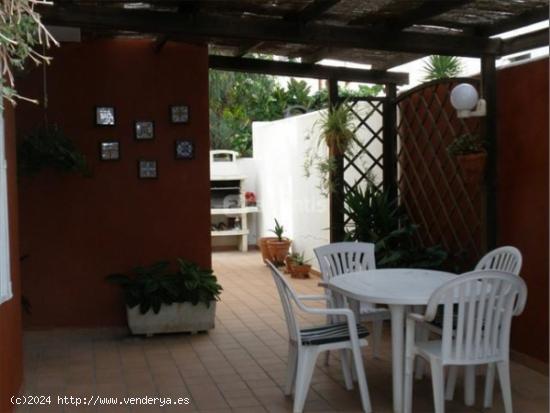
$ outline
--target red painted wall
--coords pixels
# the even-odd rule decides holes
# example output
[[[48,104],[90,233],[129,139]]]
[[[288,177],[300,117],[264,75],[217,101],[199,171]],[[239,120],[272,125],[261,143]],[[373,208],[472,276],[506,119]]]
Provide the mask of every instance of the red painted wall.
[[[13,298],[0,306],[0,413],[11,412],[13,408],[10,401],[11,396],[16,395],[21,386],[23,369],[22,362],[21,302],[19,264],[19,251],[17,210],[17,184],[15,170],[16,161],[15,150],[15,131],[14,112],[10,104],[6,103],[4,112],[5,126],[6,150],[8,166],[8,208],[10,232],[10,255],[12,279]]]
[[[59,125],[76,143],[88,158],[92,171],[90,178],[47,171],[20,182],[20,207],[21,251],[30,257],[21,264],[23,291],[32,304],[32,316],[25,317],[26,325],[36,327],[61,326],[99,326],[124,324],[126,319],[119,290],[103,281],[106,274],[128,270],[137,265],[148,264],[160,259],[182,257],[210,267],[208,83],[207,47],[167,43],[159,54],[153,51],[150,40],[100,40],[65,45],[53,52],[53,64],[47,69],[48,121]],[[39,106],[20,104],[17,110],[17,125],[19,137],[43,120],[43,112]],[[39,67],[19,82],[22,95],[42,98],[43,74]],[[102,163],[98,158],[99,141],[117,138],[121,143],[122,160]],[[116,127],[98,127],[94,125],[95,105],[116,106]],[[144,157],[158,160],[159,180],[140,180],[137,176],[137,159]],[[174,157],[174,140],[183,138],[195,139],[195,160],[176,161]],[[155,139],[151,141],[135,141],[133,132],[134,120],[155,121]],[[185,125],[170,124],[168,107],[173,104],[187,104],[190,109],[190,122]]]
[[[512,335],[512,347],[518,351],[548,362],[548,336],[549,310],[548,306],[549,254],[549,240],[548,236],[549,220],[549,194],[548,190],[549,178],[549,127],[549,74],[548,59],[498,71],[498,115],[499,119],[498,156],[498,204],[499,208],[498,223],[498,237],[500,245],[513,245],[519,248],[523,254],[524,262],[521,274],[527,283],[529,292],[526,310],[519,319],[514,321]]]

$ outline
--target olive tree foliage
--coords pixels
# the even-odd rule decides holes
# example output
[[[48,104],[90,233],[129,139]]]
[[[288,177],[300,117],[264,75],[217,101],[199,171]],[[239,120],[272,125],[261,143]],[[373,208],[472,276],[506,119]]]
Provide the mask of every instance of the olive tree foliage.
[[[258,74],[252,74],[214,70],[209,71],[209,94],[210,136],[212,149],[229,149],[237,151],[243,156],[250,156],[252,152],[252,121],[268,121],[280,119],[286,116],[291,109],[299,105],[309,111],[321,109],[328,106],[328,92],[324,89],[312,94],[310,86],[304,81],[290,78],[284,87],[274,76]],[[357,90],[341,88],[340,93],[343,97],[356,96],[368,96],[381,92],[382,86],[373,86],[361,85]]]
[[[17,98],[35,102],[35,100],[20,96],[15,89],[15,79],[14,72],[23,69],[25,64],[30,61],[37,65],[49,63],[51,59],[43,54],[44,50],[52,44],[59,45],[42,23],[40,16],[34,8],[38,5],[49,5],[53,3],[45,0],[1,0],[0,5],[0,64],[1,68],[0,87],[0,106],[5,98],[15,105]],[[43,49],[37,52],[38,48]]]

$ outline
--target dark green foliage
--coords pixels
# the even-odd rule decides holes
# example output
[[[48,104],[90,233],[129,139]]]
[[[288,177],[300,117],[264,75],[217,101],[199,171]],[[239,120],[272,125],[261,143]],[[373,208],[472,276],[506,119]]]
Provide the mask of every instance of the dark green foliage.
[[[64,134],[56,125],[48,125],[37,128],[18,143],[17,151],[18,163],[18,173],[22,176],[31,176],[36,174],[45,168],[50,167],[58,171],[80,173],[87,176],[89,173],[85,157],[76,147],[73,141],[64,135]]]
[[[287,110],[296,106],[302,107],[309,111],[321,109],[327,107],[328,93],[324,89],[312,95],[309,85],[304,81],[291,78],[287,81],[286,87],[282,87],[274,76],[210,70],[209,75],[210,135],[212,149],[229,149],[238,151],[242,156],[250,156],[252,152],[252,121],[269,121],[284,118]],[[362,85],[356,90],[340,89],[340,96],[344,97],[373,95],[379,93],[383,87],[379,85],[372,86]]]
[[[470,134],[465,134],[456,138],[447,148],[448,153],[452,156],[456,156],[463,155],[479,153],[485,152],[485,147],[484,142],[479,136]]]
[[[348,240],[375,243],[376,264],[378,268],[440,268],[447,258],[447,253],[438,246],[434,246],[426,248],[419,244],[417,234],[418,226],[411,223],[403,207],[399,205],[395,199],[391,199],[388,193],[377,188],[372,184],[368,184],[365,190],[358,187],[347,192],[345,199],[345,212],[352,222],[346,229],[346,236]]]
[[[162,304],[167,304],[189,302],[193,304],[203,303],[209,306],[212,301],[218,301],[222,289],[211,269],[203,269],[193,263],[177,258],[179,267],[176,273],[170,271],[170,263],[166,261],[159,261],[150,266],[134,268],[129,275],[123,274],[113,274],[106,277],[109,282],[119,285],[123,289],[126,305],[131,308],[139,305],[140,311],[143,314],[152,309],[155,314],[159,312]]]

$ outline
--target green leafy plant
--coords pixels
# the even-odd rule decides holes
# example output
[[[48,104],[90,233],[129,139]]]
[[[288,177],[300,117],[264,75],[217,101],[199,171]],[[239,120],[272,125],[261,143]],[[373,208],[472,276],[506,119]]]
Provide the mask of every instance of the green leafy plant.
[[[274,229],[271,229],[270,232],[273,232],[276,236],[278,241],[283,241],[284,229],[284,227],[283,226],[279,224],[278,220],[275,217],[274,222],[275,220],[275,225]]]
[[[211,301],[218,301],[223,288],[218,284],[217,279],[211,269],[204,269],[193,263],[177,258],[179,268],[176,273],[169,271],[170,261],[160,261],[148,266],[135,267],[129,274],[112,274],[106,277],[108,281],[121,287],[124,293],[126,305],[130,308],[139,306],[140,313],[144,314],[152,309],[154,313],[159,313],[162,304],[168,304],[189,302],[194,305],[201,303],[210,306]]]
[[[30,133],[18,143],[17,151],[18,161],[18,171],[21,176],[32,176],[39,172],[44,168],[51,167],[59,171],[80,173],[87,176],[89,172],[84,155],[77,149],[72,140],[65,136],[63,132],[55,125],[47,125],[36,129]]]
[[[49,47],[52,42],[58,46],[57,42],[42,23],[40,14],[34,9],[36,5],[51,5],[52,2],[41,0],[7,0],[0,3],[0,15],[1,19],[0,30],[0,64],[2,68],[2,76],[0,76],[0,108],[1,110],[4,98],[14,104],[18,98],[36,103],[37,101],[20,96],[15,89],[15,83],[14,70],[22,70],[26,62],[30,60],[37,65],[50,63],[50,58],[41,54],[35,50],[38,46]]]
[[[425,73],[424,80],[428,81],[449,78],[460,76],[463,66],[460,58],[452,56],[431,55],[424,65],[423,69]]]
[[[345,103],[334,107],[330,110],[323,112],[321,120],[321,135],[330,149],[341,154],[345,153],[350,143],[355,136],[353,131],[352,114],[348,107]]]
[[[373,183],[369,183],[366,188],[362,189],[358,186],[348,191],[345,197],[345,214],[352,220],[346,229],[346,238],[351,241],[358,241],[374,243],[377,267],[384,268],[412,267],[417,268],[440,268],[447,258],[447,253],[438,246],[423,247],[419,244],[417,236],[418,225],[412,224],[403,207],[399,205],[396,199],[392,199],[389,194],[376,187]]]
[[[452,156],[457,156],[470,154],[483,153],[485,152],[485,147],[484,142],[478,135],[468,134],[463,134],[455,139],[447,148],[448,153]]]

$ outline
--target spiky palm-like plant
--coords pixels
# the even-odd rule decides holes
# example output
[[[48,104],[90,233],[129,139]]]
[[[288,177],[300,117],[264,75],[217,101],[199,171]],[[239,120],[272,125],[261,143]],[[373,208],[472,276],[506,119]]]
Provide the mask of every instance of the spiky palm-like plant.
[[[452,56],[431,55],[423,68],[425,73],[424,80],[428,81],[447,78],[457,77],[461,73],[463,66],[460,58]]]

